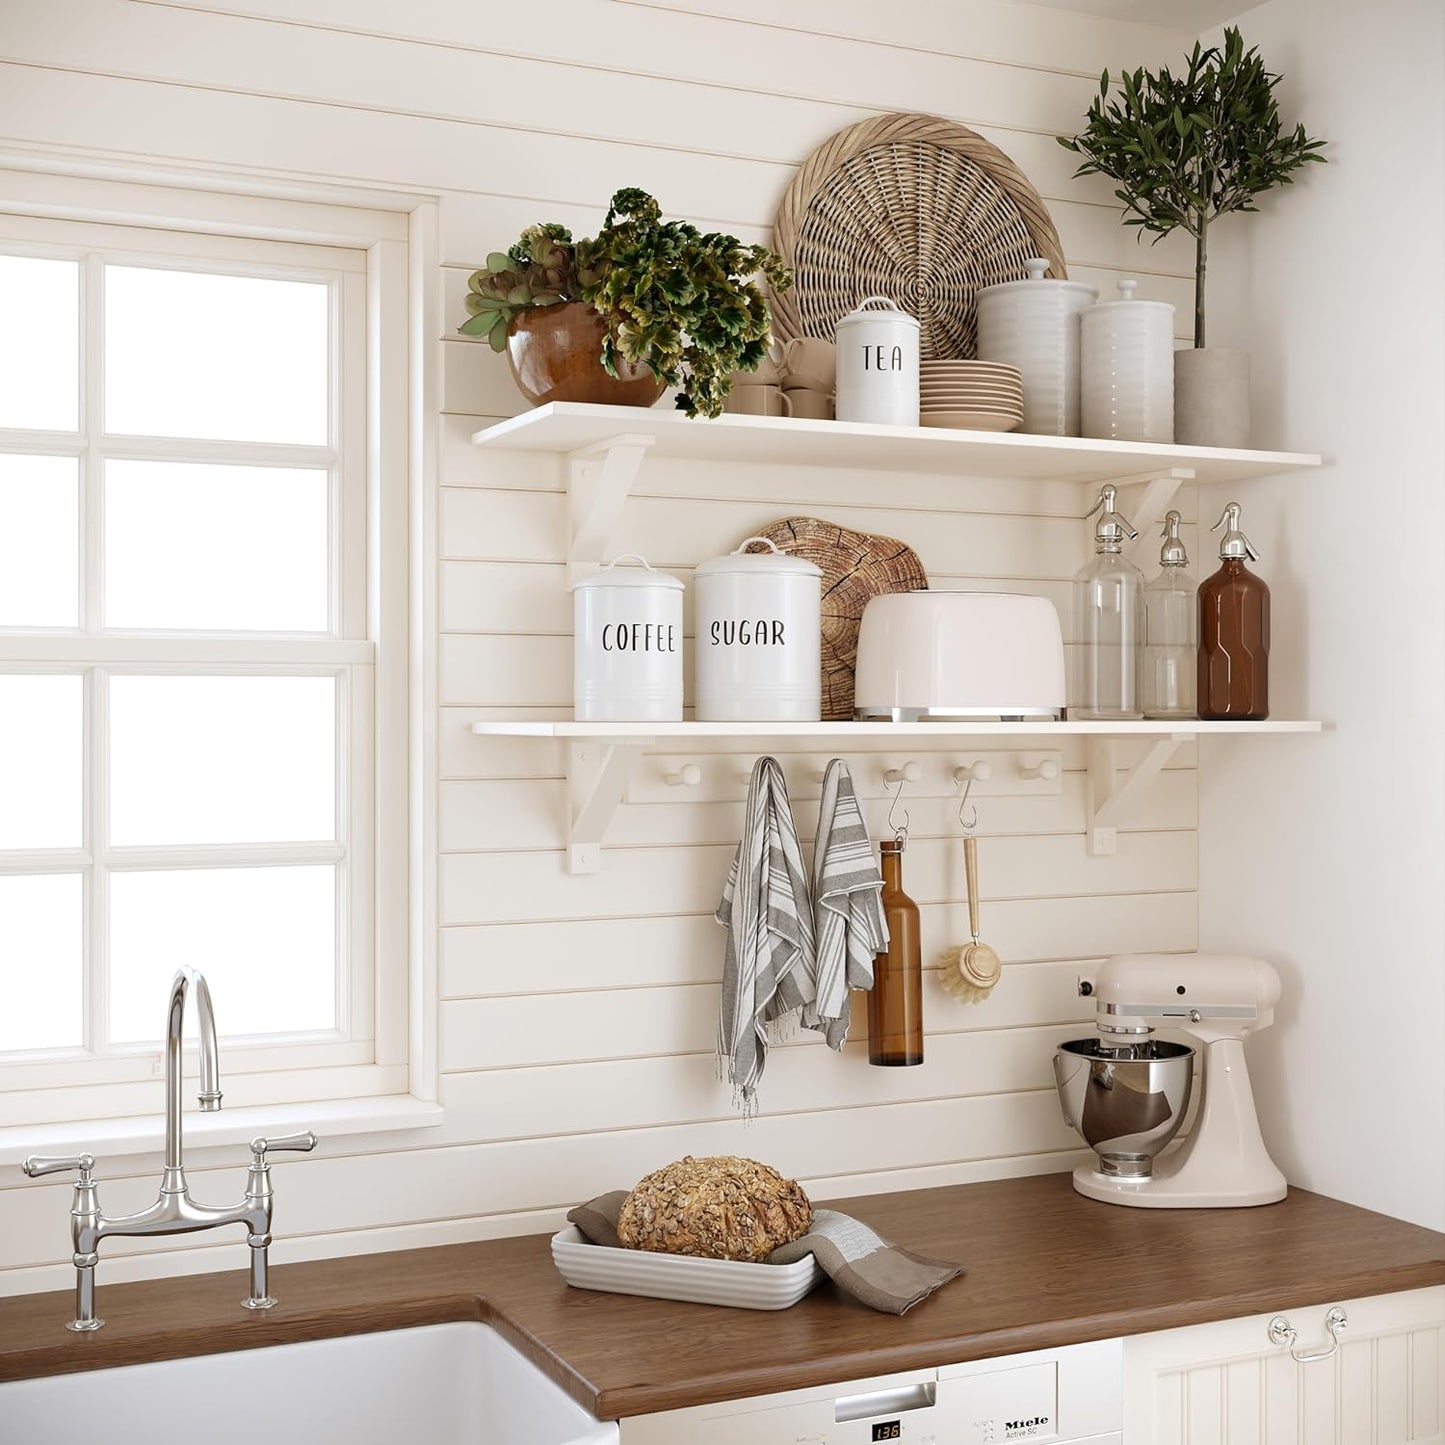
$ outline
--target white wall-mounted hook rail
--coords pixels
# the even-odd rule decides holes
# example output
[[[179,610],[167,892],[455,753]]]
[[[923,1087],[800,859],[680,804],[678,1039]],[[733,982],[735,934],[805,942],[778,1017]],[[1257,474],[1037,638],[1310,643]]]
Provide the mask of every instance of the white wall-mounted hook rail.
[[[1060,766],[1058,761],[1051,757],[1045,757],[1035,763],[1027,765],[1021,763],[1018,769],[1018,778],[1027,781],[1054,781],[1060,777]]]
[[[957,767],[952,771],[952,778],[955,783],[961,786],[966,783],[988,781],[992,775],[992,767],[987,761],[977,761],[973,763]]]
[[[889,787],[902,783],[918,783],[922,777],[922,765],[915,761],[904,762],[903,767],[887,769],[884,774],[884,781]]]
[[[664,779],[667,785],[671,787],[681,786],[690,788],[698,786],[702,779],[702,770],[698,765],[690,763],[683,766],[678,770],[666,773]]]

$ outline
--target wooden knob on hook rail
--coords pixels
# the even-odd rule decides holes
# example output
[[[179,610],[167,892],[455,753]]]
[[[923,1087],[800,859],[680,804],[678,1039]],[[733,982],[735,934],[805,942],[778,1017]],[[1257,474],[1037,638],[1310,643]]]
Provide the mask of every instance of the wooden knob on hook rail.
[[[961,785],[968,782],[977,781],[982,782],[991,779],[991,765],[983,760],[969,765],[959,767],[954,770],[952,776],[955,783]]]
[[[1060,771],[1058,762],[1050,758],[1045,758],[1035,765],[1027,767],[1021,766],[1018,773],[1019,778],[1023,780],[1032,780],[1053,781],[1059,777]]]
[[[905,782],[910,783],[916,783],[922,779],[922,765],[915,761],[908,761],[900,768],[889,769],[885,771],[884,782],[890,786]]]
[[[692,787],[696,786],[701,782],[702,774],[701,768],[695,764],[686,764],[680,770],[665,774],[665,781],[668,786],[681,786]]]

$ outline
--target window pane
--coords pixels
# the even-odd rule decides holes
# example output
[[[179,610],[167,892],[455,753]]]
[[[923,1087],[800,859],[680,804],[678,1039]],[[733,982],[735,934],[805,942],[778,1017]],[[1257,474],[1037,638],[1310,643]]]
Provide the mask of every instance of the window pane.
[[[320,470],[183,463],[111,460],[105,471],[105,624],[111,628],[235,631],[327,631],[329,624],[329,507],[327,474]]]
[[[216,1010],[218,1031],[228,1037],[328,1030],[336,1027],[335,869],[303,867],[120,872],[111,875],[111,1038],[118,1043],[150,1042],[161,1038],[168,985],[179,965],[199,966],[206,975]]]
[[[83,770],[83,681],[78,675],[7,675],[0,675],[0,850],[75,848],[82,846]]]
[[[0,876],[0,1051],[79,1047],[83,1043],[82,882],[78,874]]]
[[[79,265],[75,262],[0,254],[0,427],[74,431],[78,426],[79,307]]]
[[[130,676],[113,676],[110,685],[111,763],[110,805],[111,841],[118,846],[314,841],[335,839],[335,681],[334,677]]]
[[[78,463],[74,458],[0,454],[0,627],[74,627],[78,626],[79,504]],[[0,324],[0,346],[5,328]]]
[[[329,434],[329,287],[325,284],[175,270],[108,265],[105,269],[105,427],[110,433],[260,442],[327,445]]]

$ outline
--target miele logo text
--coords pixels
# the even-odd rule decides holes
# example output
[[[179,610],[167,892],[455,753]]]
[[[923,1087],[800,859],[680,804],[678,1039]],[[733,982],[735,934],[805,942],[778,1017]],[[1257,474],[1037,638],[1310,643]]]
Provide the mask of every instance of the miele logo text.
[[[635,623],[608,623],[602,628],[601,643],[603,651],[661,652],[676,653],[675,628],[673,624]]]
[[[1038,1435],[1052,1423],[1049,1416],[1037,1416],[1027,1419],[1004,1422],[1004,1440],[1026,1439]]]
[[[902,347],[897,345],[890,348],[885,345],[865,345],[863,349],[864,371],[902,371],[904,367]]]

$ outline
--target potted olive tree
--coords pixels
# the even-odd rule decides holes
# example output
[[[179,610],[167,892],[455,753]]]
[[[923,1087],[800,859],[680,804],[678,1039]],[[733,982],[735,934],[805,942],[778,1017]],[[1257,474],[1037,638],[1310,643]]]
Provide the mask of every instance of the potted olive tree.
[[[1185,73],[1177,77],[1168,70],[1123,72],[1115,91],[1106,70],[1080,135],[1059,138],[1060,144],[1084,157],[1075,175],[1104,174],[1119,183],[1115,193],[1124,206],[1126,223],[1159,239],[1180,228],[1196,240],[1194,349],[1175,352],[1175,439],[1188,444],[1242,447],[1249,445],[1249,356],[1241,351],[1206,346],[1205,292],[1210,224],[1227,213],[1256,210],[1255,196],[1292,181],[1294,170],[1320,160],[1324,142],[1308,138],[1301,123],[1286,131],[1281,122],[1275,91],[1281,77],[1267,71],[1257,48],[1246,50],[1238,28],[1225,28],[1223,47],[1195,45]]]
[[[754,371],[765,356],[771,330],[771,313],[759,276],[776,290],[785,290],[793,279],[779,256],[764,247],[745,245],[730,235],[702,232],[687,222],[663,221],[657,200],[638,188],[616,192],[597,237],[574,240],[567,228],[551,223],[529,227],[507,252],[493,253],[469,281],[468,320],[459,328],[463,334],[488,338],[494,350],[507,352],[517,386],[534,405],[562,399],[649,407],[668,386],[679,387],[678,406],[690,415],[718,416],[735,371]]]

